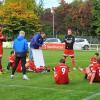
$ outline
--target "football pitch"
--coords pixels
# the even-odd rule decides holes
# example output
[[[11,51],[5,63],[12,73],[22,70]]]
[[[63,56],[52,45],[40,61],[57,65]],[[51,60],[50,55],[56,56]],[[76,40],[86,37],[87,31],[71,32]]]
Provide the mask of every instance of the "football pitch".
[[[0,100],[100,100],[100,83],[95,83],[91,85],[84,79],[84,77],[83,73],[79,72],[79,70],[72,70],[70,56],[66,61],[66,62],[71,69],[70,73],[69,74],[70,84],[66,85],[57,85],[54,83],[53,76],[53,71],[52,71],[49,73],[39,73],[29,72],[27,73],[30,80],[22,80],[22,74],[20,73],[16,73],[14,79],[10,79],[10,74],[11,72],[6,71],[7,61],[8,57],[10,53],[11,49],[4,49],[4,56],[2,62],[4,71],[3,74],[0,75]],[[63,51],[53,50],[43,50],[45,62],[47,67],[50,66],[52,70],[52,68],[59,62],[59,59],[63,57]],[[75,58],[76,66],[77,68],[82,67],[87,67],[89,64],[89,60],[91,56],[93,56],[95,52],[93,51],[75,51]]]

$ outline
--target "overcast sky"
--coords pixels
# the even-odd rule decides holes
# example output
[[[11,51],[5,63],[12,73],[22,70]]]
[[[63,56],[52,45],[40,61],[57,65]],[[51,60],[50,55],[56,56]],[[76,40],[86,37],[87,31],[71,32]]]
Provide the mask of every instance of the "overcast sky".
[[[59,5],[60,0],[44,0],[44,8],[48,8],[55,7]],[[64,0],[69,3],[73,1],[74,0]],[[39,2],[39,0],[35,0],[38,2]],[[4,1],[2,0],[0,0],[0,1]]]
[[[55,7],[59,5],[59,1],[61,0],[44,0],[44,8],[48,8]],[[64,0],[69,3],[73,1],[74,0]],[[35,0],[38,2],[40,0]]]

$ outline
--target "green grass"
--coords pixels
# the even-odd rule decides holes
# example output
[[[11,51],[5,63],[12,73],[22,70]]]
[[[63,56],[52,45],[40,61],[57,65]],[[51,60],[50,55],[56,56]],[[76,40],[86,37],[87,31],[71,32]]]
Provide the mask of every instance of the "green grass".
[[[70,83],[69,85],[57,85],[54,83],[53,76],[53,72],[47,73],[37,73],[29,72],[27,73],[30,79],[29,81],[22,80],[22,75],[21,73],[17,73],[16,72],[15,77],[12,81],[10,78],[10,72],[7,72],[6,69],[8,55],[9,55],[11,50],[9,49],[4,49],[4,56],[2,62],[3,64],[4,72],[1,76],[0,74],[0,100],[81,100],[89,96],[93,96],[91,100],[98,100],[100,99],[100,84],[98,83],[92,84],[94,85],[89,85],[88,80],[87,82],[84,78],[84,75],[77,70],[76,71],[72,71],[69,73]],[[57,51],[51,50],[53,51],[48,50],[50,51],[44,51],[44,56],[46,64],[46,66],[50,66],[52,68],[57,64],[58,64],[59,59],[62,58],[63,51]],[[96,52],[82,51],[76,51],[75,54],[76,67],[85,67],[89,65],[89,61],[90,57]],[[69,57],[66,62],[71,69],[71,60]],[[98,96],[94,96],[98,93],[99,93],[99,95]],[[91,99],[86,99],[89,100]]]

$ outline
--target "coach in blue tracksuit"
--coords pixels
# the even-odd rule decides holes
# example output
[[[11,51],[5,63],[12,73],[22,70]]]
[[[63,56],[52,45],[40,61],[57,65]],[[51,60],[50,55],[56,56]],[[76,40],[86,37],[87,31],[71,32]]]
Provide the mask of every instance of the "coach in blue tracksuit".
[[[38,33],[31,39],[30,48],[39,49],[43,44],[43,40],[45,36],[45,33],[43,32],[39,32],[41,33]]]
[[[15,63],[14,67],[12,71],[11,80],[14,76],[14,74],[19,63],[20,60],[22,65],[23,78],[24,80],[28,80],[28,78],[26,74],[26,70],[25,66],[26,62],[26,57],[28,49],[28,43],[26,39],[25,38],[25,32],[24,31],[21,31],[20,30],[19,35],[14,41],[13,48],[15,52]]]
[[[44,32],[40,32],[36,34],[36,36],[35,34],[31,40],[30,45],[31,51],[32,49],[33,59],[35,64],[38,69],[40,66],[44,66],[42,67],[46,66],[44,65],[44,61],[42,52],[41,48],[43,44],[43,40],[45,37],[45,33]]]

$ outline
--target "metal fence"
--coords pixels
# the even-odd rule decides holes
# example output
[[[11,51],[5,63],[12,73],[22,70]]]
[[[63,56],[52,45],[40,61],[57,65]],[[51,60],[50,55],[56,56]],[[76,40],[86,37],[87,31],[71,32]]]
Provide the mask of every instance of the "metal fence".
[[[90,44],[100,44],[100,36],[77,36],[83,38],[84,38],[88,40]]]
[[[100,36],[74,36],[77,38],[82,38],[87,39],[90,44],[100,44]],[[59,38],[62,42],[65,36],[64,34],[60,35],[55,35],[55,38]],[[52,35],[47,35],[47,38],[52,38],[54,36]]]

